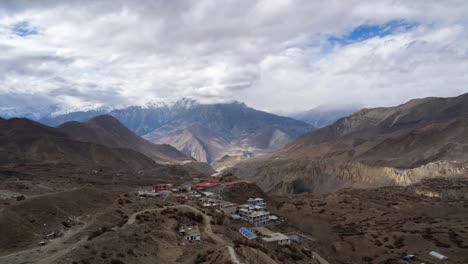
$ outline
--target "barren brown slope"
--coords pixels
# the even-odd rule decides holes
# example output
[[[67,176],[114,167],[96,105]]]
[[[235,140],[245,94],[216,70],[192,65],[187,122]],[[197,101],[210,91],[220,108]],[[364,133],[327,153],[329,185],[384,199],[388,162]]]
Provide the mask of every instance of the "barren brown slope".
[[[146,169],[155,167],[154,162],[142,154],[132,150],[119,148],[110,148],[103,145],[95,144],[73,140],[68,136],[58,130],[27,119],[14,118],[6,121],[0,122],[0,165],[7,165],[30,164],[47,164],[68,163],[85,166],[107,167],[117,169]]]
[[[405,104],[391,108],[380,108],[363,110],[339,121],[333,125],[317,131],[303,135],[280,151],[277,155],[285,155],[296,158],[330,159],[344,161],[361,161],[369,165],[382,165],[403,168],[411,168],[423,165],[430,162],[440,160],[451,160],[468,161],[468,157],[463,150],[468,148],[468,94],[452,98],[429,98],[412,100]]]
[[[296,140],[290,143],[286,148],[291,149],[299,148],[327,142],[332,142],[345,136],[356,138],[365,138],[374,137],[382,133],[388,133],[424,125],[436,121],[448,120],[459,117],[468,113],[468,94],[464,94],[457,97],[443,98],[432,98],[415,99],[401,105],[394,107],[386,107],[367,109],[363,109],[347,117],[341,119],[331,125],[315,131],[303,135]]]
[[[264,190],[281,193],[288,192],[314,192],[333,191],[346,187],[372,187],[411,183],[419,180],[424,176],[458,175],[464,173],[465,168],[463,164],[468,161],[468,95],[452,98],[429,98],[414,100],[400,106],[391,108],[380,108],[363,110],[339,121],[333,125],[302,136],[274,154],[239,163],[231,170],[236,176],[255,180]],[[434,168],[423,165],[440,162],[441,165]]]
[[[145,138],[153,142],[170,144],[184,153],[193,157],[198,161],[211,163],[229,147],[229,143],[220,135],[206,128],[200,124],[195,123],[183,129],[175,130],[170,126],[166,126],[156,130],[149,134],[145,135]]]
[[[65,225],[73,223],[72,219],[77,216],[92,215],[101,212],[113,202],[114,194],[98,190],[86,188],[87,189],[79,189],[67,192],[45,195],[26,200],[22,202],[8,207],[0,213],[0,244],[0,254],[19,249],[23,249],[32,246],[36,246],[38,242],[44,239],[43,237],[50,233],[65,229]]]
[[[170,145],[164,144],[154,144],[140,137],[132,132],[124,126],[116,119],[109,115],[103,115],[91,119],[85,122],[67,122],[56,128],[76,140],[100,144],[114,148],[125,148],[134,150],[146,155],[147,156],[158,162],[185,161],[191,160],[191,158]]]

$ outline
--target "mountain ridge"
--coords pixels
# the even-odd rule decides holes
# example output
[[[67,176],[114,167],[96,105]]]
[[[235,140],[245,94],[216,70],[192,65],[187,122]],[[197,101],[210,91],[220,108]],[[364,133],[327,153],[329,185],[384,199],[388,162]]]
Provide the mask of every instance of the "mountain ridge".
[[[149,157],[158,162],[185,161],[192,160],[171,146],[167,145],[157,145],[146,141],[129,130],[116,119],[109,115],[102,115],[93,118],[85,122],[79,122],[73,121],[65,123],[57,127],[57,129],[77,140],[99,144],[102,144],[111,147],[118,147],[132,149],[144,154]]]
[[[347,117],[342,118],[332,125],[304,134],[274,153],[241,162],[225,172],[247,179],[254,179],[259,184],[271,181],[274,186],[287,185],[283,188],[263,186],[268,189],[284,192],[293,189],[301,189],[317,191],[321,188],[333,191],[339,186],[343,187],[340,175],[348,175],[346,179],[354,181],[353,186],[359,186],[364,175],[367,182],[375,182],[366,187],[380,187],[379,178],[393,175],[389,170],[402,170],[408,173],[433,163],[446,162],[434,171],[424,171],[426,175],[438,176],[442,175],[449,176],[467,174],[464,168],[468,168],[468,93],[457,97],[445,98],[429,98],[415,99],[395,107],[385,107],[361,110]],[[402,184],[397,182],[393,183],[391,181],[387,184]]]
[[[115,109],[106,113],[114,117],[131,131],[157,144],[170,144],[187,155],[195,157],[198,161],[207,162],[213,162],[225,155],[239,155],[246,151],[256,155],[267,153],[278,149],[288,142],[306,132],[314,129],[313,125],[287,117],[279,116],[252,108],[240,102],[209,104],[203,104],[191,99],[183,99],[170,104],[159,104],[143,106],[132,106],[121,109]],[[94,111],[88,112],[78,112],[41,120],[45,123],[54,125],[59,122],[72,121],[85,121],[97,114],[103,113]]]
[[[0,155],[1,165],[36,164],[54,164],[65,163],[76,164],[82,166],[87,166],[104,167],[120,169],[144,169],[155,168],[157,165],[150,159],[138,152],[131,150],[119,148],[109,148],[103,145],[77,141],[58,130],[24,118],[14,118],[0,122]]]

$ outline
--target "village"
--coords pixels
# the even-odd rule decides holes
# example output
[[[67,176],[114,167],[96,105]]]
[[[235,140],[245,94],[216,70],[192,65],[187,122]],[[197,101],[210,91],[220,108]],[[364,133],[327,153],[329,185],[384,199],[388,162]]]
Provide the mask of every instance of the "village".
[[[250,197],[242,203],[239,203],[222,198],[224,191],[243,183],[239,180],[225,181],[213,178],[205,181],[196,178],[189,182],[184,182],[178,185],[167,183],[158,184],[150,189],[138,190],[138,196],[142,199],[159,199],[176,201],[184,205],[194,207],[203,212],[206,212],[211,215],[215,214],[219,222],[222,217],[221,222],[229,221],[230,225],[236,227],[237,233],[232,239],[234,243],[229,242],[225,242],[233,263],[242,263],[238,258],[232,246],[236,243],[257,243],[266,247],[275,248],[287,247],[292,248],[296,247],[304,252],[318,264],[327,264],[328,262],[317,253],[308,248],[309,244],[316,242],[313,238],[297,231],[283,232],[278,231],[277,227],[284,224],[284,220],[280,216],[276,215],[269,210],[269,206],[266,200],[260,197]],[[195,221],[178,221],[176,231],[180,239],[182,244],[198,243],[204,239],[203,233],[200,228],[199,224]]]
[[[150,189],[138,191],[138,195],[143,199],[151,199],[151,198],[172,200],[185,205],[194,207],[216,219],[219,229],[218,235],[224,237],[217,242],[226,245],[233,263],[243,263],[236,255],[233,245],[244,243],[253,247],[257,247],[265,252],[276,252],[280,255],[286,252],[294,253],[289,255],[295,263],[305,263],[328,264],[326,259],[313,250],[317,245],[316,239],[297,230],[285,227],[291,226],[275,212],[275,206],[269,205],[265,197],[239,195],[243,198],[236,197],[235,202],[224,194],[236,188],[242,191],[246,183],[235,179],[226,180],[213,178],[202,181],[196,178],[191,181],[177,185],[166,183],[158,184]],[[193,221],[189,223],[181,221],[177,225],[177,234],[182,244],[200,243],[205,238],[198,223]],[[402,262],[419,263],[440,263],[428,260],[426,256],[402,255]],[[434,260],[443,261],[448,257],[434,251],[430,251],[427,256]],[[295,258],[301,254],[305,255],[305,259]],[[229,232],[228,228],[235,229],[235,233]],[[253,263],[260,263],[257,258]],[[213,236],[207,236],[213,240]],[[281,256],[277,260],[281,260]]]

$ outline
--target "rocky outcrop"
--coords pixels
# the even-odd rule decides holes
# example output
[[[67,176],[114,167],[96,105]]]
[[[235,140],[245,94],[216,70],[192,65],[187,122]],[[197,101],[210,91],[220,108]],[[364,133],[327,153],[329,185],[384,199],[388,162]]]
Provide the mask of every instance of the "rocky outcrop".
[[[343,188],[372,188],[376,187],[400,185],[405,186],[418,182],[422,179],[429,177],[445,177],[460,176],[468,173],[468,167],[463,165],[451,163],[446,161],[435,162],[412,169],[399,169],[388,167],[380,167],[370,166],[357,162],[344,163],[327,160],[303,160],[275,159],[277,160],[247,161],[240,163],[233,168],[223,171],[224,174],[232,174],[240,178],[254,181],[265,191],[271,194],[283,195],[292,193],[295,194],[307,192],[314,193],[322,193],[333,192]]]

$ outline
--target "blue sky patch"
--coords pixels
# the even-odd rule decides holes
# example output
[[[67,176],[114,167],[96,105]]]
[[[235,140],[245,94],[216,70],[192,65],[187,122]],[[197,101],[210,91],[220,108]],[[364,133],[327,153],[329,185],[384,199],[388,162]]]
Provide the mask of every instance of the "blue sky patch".
[[[348,45],[357,42],[376,37],[384,37],[393,34],[407,31],[413,28],[418,25],[416,23],[412,23],[405,21],[391,21],[385,24],[377,25],[367,24],[361,25],[353,29],[349,34],[342,36],[332,36],[328,38],[329,43],[334,44],[344,45]]]
[[[32,28],[28,21],[23,21],[12,25],[11,28],[12,33],[18,36],[22,37],[26,37],[30,35],[37,35],[38,33],[38,32],[33,26]]]

